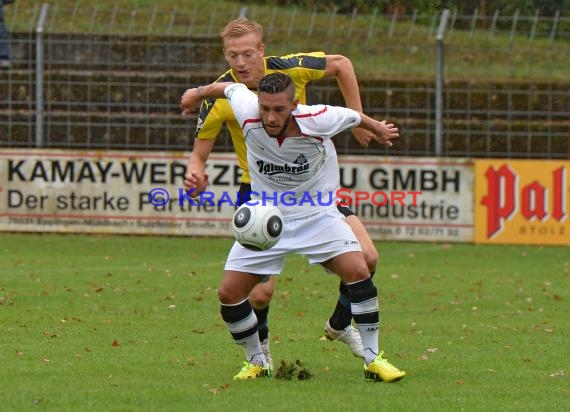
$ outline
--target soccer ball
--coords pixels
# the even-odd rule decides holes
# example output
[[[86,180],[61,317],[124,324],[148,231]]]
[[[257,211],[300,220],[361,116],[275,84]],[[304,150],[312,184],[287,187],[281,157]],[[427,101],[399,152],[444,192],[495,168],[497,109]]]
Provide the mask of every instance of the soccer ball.
[[[255,205],[255,206],[244,204],[237,209],[233,217],[232,226],[234,237],[241,245],[248,249],[257,251],[266,250],[274,246],[280,240],[283,227],[283,217],[281,212],[276,206],[266,205]]]

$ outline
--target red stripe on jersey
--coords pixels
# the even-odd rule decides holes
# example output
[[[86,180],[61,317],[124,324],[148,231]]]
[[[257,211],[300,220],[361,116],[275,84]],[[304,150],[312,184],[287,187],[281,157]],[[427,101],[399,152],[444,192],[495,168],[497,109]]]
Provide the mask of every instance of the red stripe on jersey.
[[[302,114],[304,115],[292,116],[296,118],[301,117],[311,117],[316,116],[323,113],[327,110],[326,106],[324,109],[318,112],[314,113]],[[247,119],[243,122],[242,129],[243,130],[247,124],[252,123],[260,123],[263,121],[259,118],[250,118],[252,119]],[[302,133],[301,132],[301,136],[304,137],[310,138],[314,138],[318,140],[322,143],[324,139],[320,137],[316,136],[309,135]],[[278,142],[279,147],[282,147],[281,146],[287,137],[283,137],[278,137],[276,138]]]
[[[262,122],[260,118],[256,119],[251,118],[253,119],[246,119],[243,123],[242,125],[242,129],[244,129],[246,125],[246,124],[251,123],[258,123]]]
[[[293,115],[293,117],[298,118],[313,117],[322,114],[327,111],[327,106],[325,106],[321,111],[314,113],[309,113],[298,115]]]

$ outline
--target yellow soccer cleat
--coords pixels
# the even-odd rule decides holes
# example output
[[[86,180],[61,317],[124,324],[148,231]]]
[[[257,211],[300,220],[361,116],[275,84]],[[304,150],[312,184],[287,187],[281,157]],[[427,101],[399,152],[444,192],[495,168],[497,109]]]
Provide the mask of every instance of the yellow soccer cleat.
[[[263,367],[259,365],[250,363],[244,361],[244,365],[238,374],[233,377],[233,380],[237,381],[242,380],[254,379],[259,378],[266,378],[271,376],[271,371],[269,367]]]
[[[364,366],[364,370],[365,380],[368,381],[394,382],[399,380],[405,377],[406,372],[397,368],[386,360],[382,358],[383,352],[381,352],[370,364]]]

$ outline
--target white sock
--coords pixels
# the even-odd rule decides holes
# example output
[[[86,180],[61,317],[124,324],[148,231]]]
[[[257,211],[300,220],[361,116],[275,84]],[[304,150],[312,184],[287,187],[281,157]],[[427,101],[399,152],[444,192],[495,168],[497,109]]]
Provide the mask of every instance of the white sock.
[[[244,339],[239,342],[243,347],[245,354],[246,358],[250,363],[258,365],[265,367],[267,366],[267,361],[262,351],[258,333],[256,333]]]
[[[379,352],[379,346],[378,342],[379,336],[379,323],[365,324],[356,323],[356,326],[360,334],[364,351],[365,361],[367,365],[375,359]],[[373,311],[378,311],[378,301],[377,297],[372,299],[358,303],[351,303],[351,309],[353,314],[369,313]]]

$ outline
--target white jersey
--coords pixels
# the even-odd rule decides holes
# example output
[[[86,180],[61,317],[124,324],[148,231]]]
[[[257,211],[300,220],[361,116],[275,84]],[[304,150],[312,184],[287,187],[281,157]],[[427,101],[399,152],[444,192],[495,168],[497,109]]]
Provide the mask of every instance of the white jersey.
[[[335,148],[331,141],[332,137],[342,131],[359,125],[361,120],[360,115],[354,110],[342,107],[323,105],[299,105],[292,114],[301,131],[301,137],[273,138],[266,133],[261,122],[258,103],[258,96],[242,84],[235,83],[225,88],[225,92],[236,117],[244,132],[249,170],[252,182],[251,203],[273,204],[279,207],[285,218],[296,218],[310,215],[336,206],[336,192],[340,186],[339,168]]]

